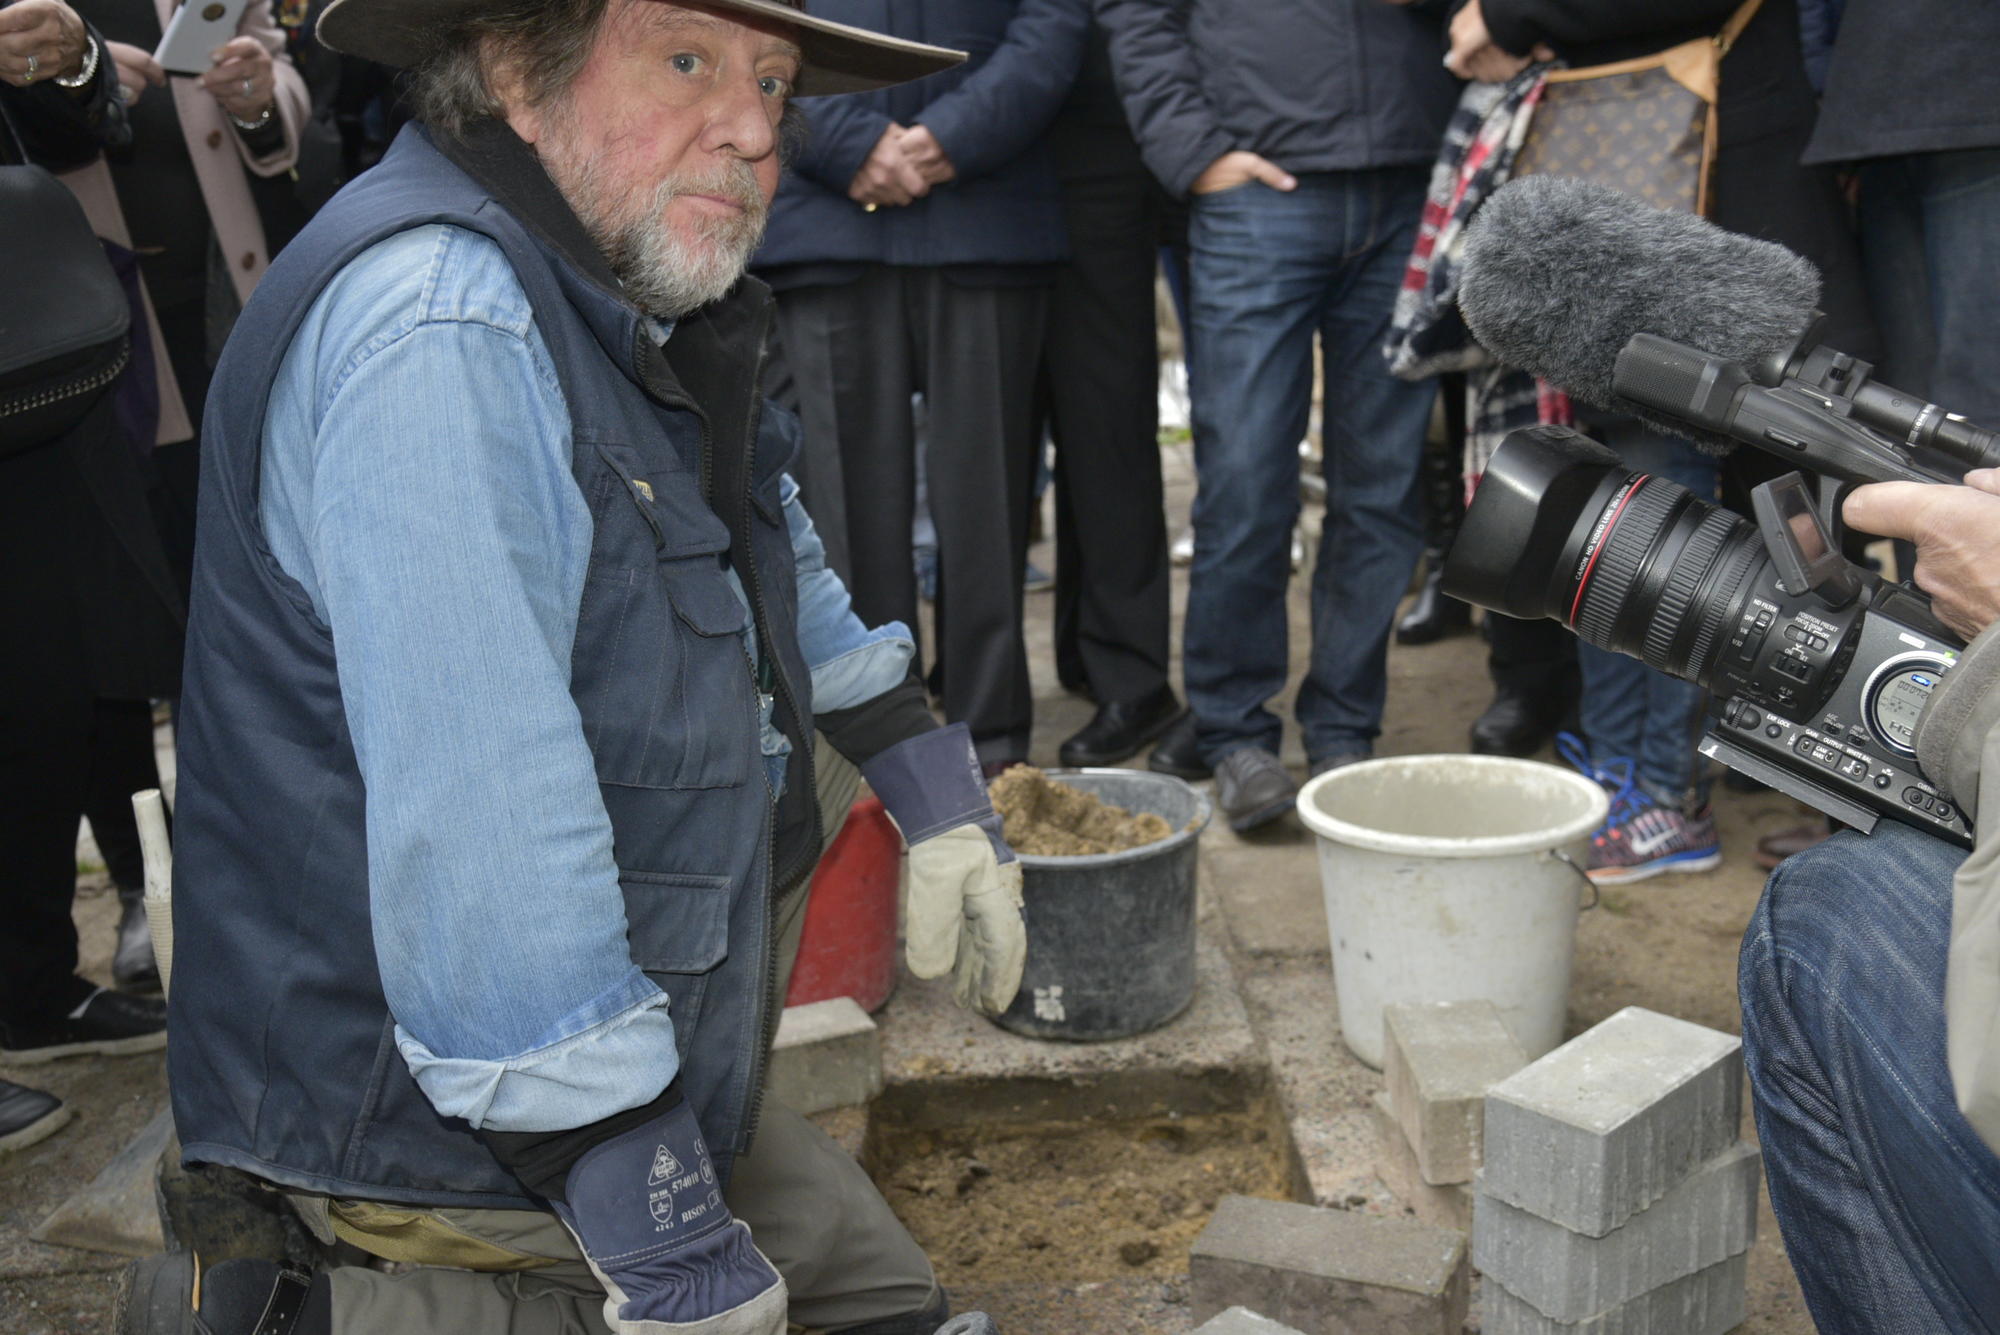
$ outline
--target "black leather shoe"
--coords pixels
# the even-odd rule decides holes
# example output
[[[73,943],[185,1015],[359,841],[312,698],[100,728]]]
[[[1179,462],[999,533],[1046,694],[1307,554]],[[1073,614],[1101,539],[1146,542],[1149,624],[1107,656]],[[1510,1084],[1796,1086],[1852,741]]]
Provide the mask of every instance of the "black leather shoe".
[[[1530,692],[1501,689],[1470,730],[1471,751],[1476,754],[1524,757],[1534,754],[1552,737],[1563,717],[1575,703],[1565,695],[1548,692]]]
[[[1198,738],[1196,717],[1190,709],[1166,729],[1152,751],[1148,761],[1148,769],[1191,781],[1209,778],[1213,771],[1203,758]]]
[[[64,1102],[52,1094],[0,1079],[0,1153],[22,1149],[46,1139],[70,1120],[72,1112]]]
[[[1441,560],[1431,560],[1424,580],[1409,610],[1397,624],[1394,634],[1395,642],[1402,645],[1418,645],[1434,642],[1448,635],[1468,631],[1471,625],[1469,605],[1441,593]]]
[[[114,1328],[119,1335],[330,1335],[333,1329],[330,1280],[326,1275],[308,1273],[267,1260],[248,1258],[226,1260],[206,1268],[195,1254],[181,1251],[134,1260],[122,1274],[114,1305]]]
[[[1154,692],[1135,701],[1109,701],[1099,705],[1090,723],[1060,745],[1059,758],[1064,767],[1087,767],[1113,765],[1126,760],[1171,727],[1182,715],[1183,709],[1170,686],[1162,685]]]
[[[118,891],[122,907],[112,968],[114,981],[120,988],[135,991],[158,991],[160,980],[142,891],[121,886]]]
[[[1234,831],[1242,833],[1282,818],[1295,804],[1299,788],[1276,755],[1259,747],[1249,746],[1228,752],[1217,765],[1217,799]]]

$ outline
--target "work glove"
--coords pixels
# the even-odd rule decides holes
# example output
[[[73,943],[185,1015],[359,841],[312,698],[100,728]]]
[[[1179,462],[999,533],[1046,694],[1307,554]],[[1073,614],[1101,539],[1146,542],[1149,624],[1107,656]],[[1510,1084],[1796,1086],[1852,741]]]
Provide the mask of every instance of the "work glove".
[[[607,1290],[604,1317],[616,1335],[783,1335],[787,1322],[787,1286],[752,1241],[748,1227],[729,1212],[691,1107],[678,1097],[665,1113],[585,1152],[568,1172],[563,1200],[550,1202],[578,1242],[594,1274]]]
[[[900,742],[863,764],[862,773],[905,839],[906,960],[913,974],[928,979],[952,973],[955,996],[961,1005],[994,1016],[1008,1008],[1019,988],[1027,953],[1020,866],[1004,839],[966,725],[956,724]]]

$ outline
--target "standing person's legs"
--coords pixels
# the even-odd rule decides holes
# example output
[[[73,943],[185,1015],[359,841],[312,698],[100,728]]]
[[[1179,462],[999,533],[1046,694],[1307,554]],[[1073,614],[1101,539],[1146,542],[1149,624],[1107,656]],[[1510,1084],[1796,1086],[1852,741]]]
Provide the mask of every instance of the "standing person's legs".
[[[1895,822],[1885,820],[1870,837],[1845,833],[1785,861],[1772,876],[1744,937],[1739,974],[1745,1053],[1772,1203],[1814,1320],[1823,1335],[2000,1332],[2000,1161],[1958,1111],[1946,1059],[1943,999],[1951,923],[1953,875],[1966,854]]]
[[[790,289],[778,295],[778,332],[803,428],[801,451],[793,470],[805,505],[825,546],[828,564],[847,584],[859,613],[870,624],[899,619],[916,631],[916,591],[910,556],[910,527],[914,501],[914,442],[910,404],[913,390],[900,270],[874,265],[853,282]]]
[[[1056,453],[1056,631],[1058,643],[1072,642],[1083,680],[1098,703],[1139,701],[1169,685],[1169,583],[1160,455],[1157,435],[1159,370],[1153,294],[1161,194],[1124,130],[1114,128],[1086,142],[1101,149],[1101,164],[1089,170],[1081,162],[1063,175],[1063,190],[1072,257],[1054,280],[1043,360]]]
[[[1324,368],[1323,433],[1327,480],[1326,520],[1312,582],[1312,658],[1296,706],[1309,762],[1316,771],[1336,758],[1371,754],[1387,694],[1386,653],[1395,612],[1424,545],[1418,485],[1425,433],[1438,389],[1434,382],[1408,383],[1390,375],[1381,353],[1424,199],[1425,173],[1420,169],[1390,168],[1323,177],[1344,196],[1345,232],[1341,273],[1319,316]]]
[[[151,704],[147,701],[98,699],[95,703],[90,782],[84,809],[122,905],[112,969],[116,985],[142,990],[158,987],[159,979],[143,897],[144,865],[132,802],[133,793],[159,787]]]
[[[912,326],[921,331],[918,353],[927,407],[926,465],[931,511],[938,532],[940,585],[937,606],[937,656],[942,668],[945,718],[968,723],[982,763],[1023,760],[1028,752],[1033,705],[1023,635],[1022,587],[1033,448],[1035,378],[1048,300],[1046,286],[964,286],[933,269],[911,272]]]
[[[1581,724],[1594,761],[1602,764],[1617,757],[1632,760],[1635,780],[1654,801],[1678,809],[1696,811],[1706,799],[1707,786],[1696,747],[1702,728],[1707,696],[1702,687],[1666,675],[1633,658],[1578,641],[1577,654],[1582,677]],[[1631,419],[1620,419],[1597,430],[1600,440],[1618,452],[1627,469],[1672,480],[1704,501],[1714,501],[1718,478],[1718,461],[1686,442],[1652,432]]]
[[[1195,546],[1183,634],[1183,674],[1205,758],[1211,765],[1237,749],[1279,752],[1283,724],[1267,703],[1284,689],[1288,666],[1287,590],[1290,579],[1290,539],[1299,509],[1298,444],[1307,427],[1311,400],[1313,340],[1332,272],[1329,231],[1341,229],[1340,198],[1323,176],[1307,176],[1292,193],[1255,183],[1194,198],[1190,216],[1192,330],[1189,349],[1197,491],[1193,507]]]
[[[1936,359],[1929,373],[1928,398],[1988,428],[2000,428],[2000,323],[1994,316],[2000,309],[2000,147],[1922,154],[1915,163],[1921,191]]]

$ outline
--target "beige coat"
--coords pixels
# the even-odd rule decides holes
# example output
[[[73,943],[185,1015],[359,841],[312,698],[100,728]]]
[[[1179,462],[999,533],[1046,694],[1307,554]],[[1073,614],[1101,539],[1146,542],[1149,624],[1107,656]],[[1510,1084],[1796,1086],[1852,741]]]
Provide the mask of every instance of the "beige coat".
[[[1976,846],[1955,877],[1944,1003],[1948,1065],[1960,1109],[1988,1146],[2000,1151],[2000,624],[1973,640],[1951,671],[1945,674],[1918,724],[1916,743],[1922,772],[1950,794],[1975,823]],[[1987,769],[1997,776],[1992,784],[1981,783]]]
[[[254,37],[274,55],[275,115],[284,129],[283,146],[265,158],[252,158],[220,104],[192,78],[170,76],[167,89],[147,88],[144,97],[172,95],[208,213],[240,301],[245,301],[270,261],[262,225],[245,176],[246,170],[268,178],[290,171],[296,162],[300,130],[311,110],[305,83],[285,52],[283,35],[274,20],[270,0],[253,0],[245,8],[237,33]],[[131,239],[108,165],[102,159],[61,176],[79,200],[97,235],[129,248]],[[156,356],[161,420],[155,444],[187,440],[192,432],[148,298],[145,307]],[[163,31],[175,7],[173,0],[154,0]],[[104,53],[105,77],[116,78]]]

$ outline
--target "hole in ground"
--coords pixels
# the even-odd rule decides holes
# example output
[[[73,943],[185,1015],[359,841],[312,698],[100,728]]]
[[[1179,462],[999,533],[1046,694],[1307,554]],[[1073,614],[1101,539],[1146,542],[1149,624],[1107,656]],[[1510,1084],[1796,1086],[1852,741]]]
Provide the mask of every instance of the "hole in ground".
[[[878,1103],[870,1117],[863,1162],[895,1212],[927,1252],[946,1288],[1017,1284],[1058,1285],[1185,1274],[1191,1244],[1225,1194],[1242,1194],[1277,1199],[1303,1199],[1297,1158],[1274,1102],[1264,1089],[1243,1089],[1240,1106],[1216,1108],[1212,1099],[1196,1099],[1197,1111],[1154,1107],[1137,1116],[1129,1103],[1104,1115],[1026,1121],[1015,1115],[965,1117],[943,1125],[932,1102],[920,1124],[902,1121]]]

